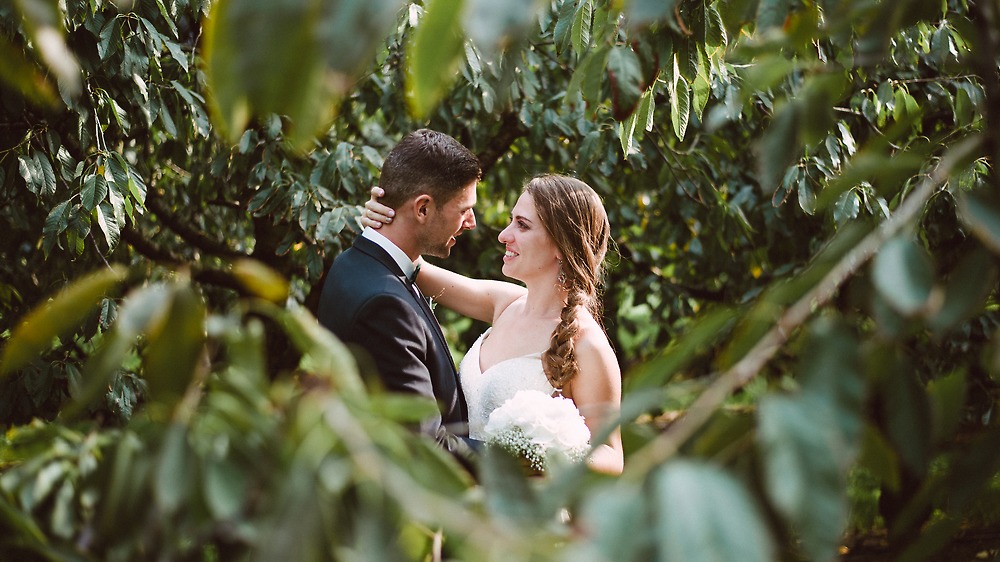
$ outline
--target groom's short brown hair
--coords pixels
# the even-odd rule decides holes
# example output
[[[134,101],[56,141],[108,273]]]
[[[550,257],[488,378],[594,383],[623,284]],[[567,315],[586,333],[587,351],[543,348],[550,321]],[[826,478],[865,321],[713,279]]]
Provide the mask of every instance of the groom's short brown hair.
[[[428,129],[420,129],[405,136],[390,152],[383,163],[379,185],[385,192],[382,202],[390,207],[397,208],[410,199],[424,193],[431,195],[438,202],[446,202],[452,199],[463,187],[481,178],[481,168],[477,157],[468,149],[449,135]]]

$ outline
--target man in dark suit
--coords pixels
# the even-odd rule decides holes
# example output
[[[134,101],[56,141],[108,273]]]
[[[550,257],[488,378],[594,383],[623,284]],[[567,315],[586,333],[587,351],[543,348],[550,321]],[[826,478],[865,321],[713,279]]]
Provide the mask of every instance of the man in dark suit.
[[[428,304],[413,282],[417,268],[414,263],[422,254],[447,258],[460,233],[475,227],[476,186],[482,174],[477,157],[450,136],[423,128],[404,137],[389,154],[383,164],[379,185],[385,192],[382,202],[397,210],[393,220],[378,230],[367,229],[334,262],[327,275],[318,307],[318,320],[344,342],[359,345],[373,359],[383,386],[391,391],[419,394],[434,399],[439,406],[440,414],[422,421],[420,430],[453,449],[456,436],[466,435],[468,416],[455,365],[441,329]]]

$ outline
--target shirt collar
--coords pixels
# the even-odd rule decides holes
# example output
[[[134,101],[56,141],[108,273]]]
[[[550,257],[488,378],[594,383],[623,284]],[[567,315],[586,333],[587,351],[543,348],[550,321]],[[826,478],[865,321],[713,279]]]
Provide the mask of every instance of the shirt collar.
[[[362,236],[377,244],[387,252],[393,259],[408,279],[412,279],[416,266],[401,249],[385,236],[370,227],[366,227],[362,232]]]

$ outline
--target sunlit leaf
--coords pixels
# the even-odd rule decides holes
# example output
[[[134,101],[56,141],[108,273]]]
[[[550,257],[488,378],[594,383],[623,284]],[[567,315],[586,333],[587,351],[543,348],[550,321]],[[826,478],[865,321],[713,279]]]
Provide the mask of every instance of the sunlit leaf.
[[[23,17],[23,21],[32,40],[34,49],[38,52],[39,58],[44,61],[49,71],[57,78],[61,90],[74,97],[81,92],[81,79],[80,66],[75,55],[68,47],[65,41],[62,14],[58,0],[16,0],[16,4]]]
[[[243,259],[233,263],[232,270],[233,274],[246,289],[256,296],[278,304],[282,303],[287,299],[289,290],[288,281],[277,272],[257,260]]]
[[[407,47],[407,100],[411,111],[418,119],[426,116],[437,104],[451,86],[457,76],[456,69],[462,58],[463,33],[461,23],[463,0],[430,0],[425,7],[425,12]]]
[[[206,312],[204,303],[190,285],[182,284],[173,288],[168,311],[163,321],[150,326],[146,333],[147,340],[143,373],[149,387],[149,397],[152,401],[170,406],[181,398],[191,382],[201,360],[206,359],[202,356],[205,339],[205,320]]]
[[[123,267],[116,266],[100,270],[78,280],[55,296],[51,301],[42,304],[27,315],[13,332],[3,351],[0,372],[1,376],[21,368],[48,348],[55,338],[63,337],[79,326],[83,319],[105,296],[125,279],[127,271]]]

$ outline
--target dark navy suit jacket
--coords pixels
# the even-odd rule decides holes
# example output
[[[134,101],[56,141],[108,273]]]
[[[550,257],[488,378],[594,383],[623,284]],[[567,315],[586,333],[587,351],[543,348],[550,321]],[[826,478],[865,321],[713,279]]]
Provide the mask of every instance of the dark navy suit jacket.
[[[321,295],[317,316],[320,322],[345,343],[356,344],[365,350],[373,359],[383,385],[388,390],[421,395],[434,399],[439,405],[440,415],[424,420],[420,425],[420,431],[446,443],[452,435],[467,436],[467,407],[459,385],[455,364],[439,324],[427,302],[415,294],[411,284],[389,254],[372,240],[359,236],[351,247],[336,258],[327,275]]]

